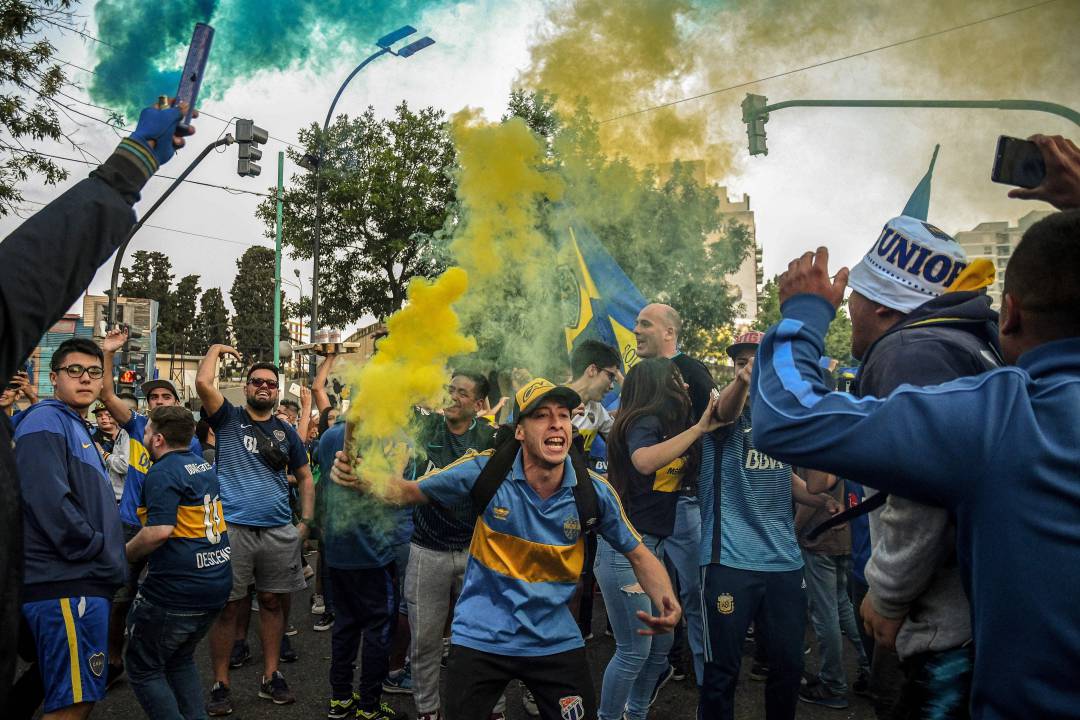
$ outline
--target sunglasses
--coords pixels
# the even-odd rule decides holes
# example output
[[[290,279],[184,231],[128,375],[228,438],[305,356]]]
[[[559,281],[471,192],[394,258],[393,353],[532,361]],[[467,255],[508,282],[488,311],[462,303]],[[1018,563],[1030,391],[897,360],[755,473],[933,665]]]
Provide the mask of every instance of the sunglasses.
[[[76,379],[80,378],[86,373],[91,379],[102,379],[104,372],[102,366],[90,366],[88,367],[77,364],[68,365],[56,368],[56,372],[64,371],[70,377]]]
[[[276,389],[280,386],[276,380],[272,380],[260,378],[253,378],[248,381],[249,384],[257,388],[265,387],[268,389]]]

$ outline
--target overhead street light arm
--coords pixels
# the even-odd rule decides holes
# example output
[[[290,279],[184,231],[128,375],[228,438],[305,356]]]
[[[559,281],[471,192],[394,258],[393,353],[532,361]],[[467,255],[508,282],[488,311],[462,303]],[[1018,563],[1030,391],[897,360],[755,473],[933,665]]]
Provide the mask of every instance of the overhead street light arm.
[[[321,134],[318,139],[316,156],[305,155],[303,166],[314,170],[316,185],[316,223],[313,247],[313,265],[311,307],[311,342],[314,343],[319,321],[319,293],[322,210],[322,197],[321,170],[324,163],[324,155],[326,136],[336,106],[345,89],[355,76],[374,60],[385,54],[406,58],[435,43],[432,38],[425,36],[407,45],[397,52],[392,49],[392,45],[402,39],[416,32],[414,27],[406,25],[380,38],[375,44],[381,48],[362,62],[347,76],[335,95],[325,118]],[[312,355],[310,371],[314,376],[315,370],[315,359]]]
[[[749,93],[743,103],[743,120],[747,123],[750,140],[751,154],[767,154],[764,144],[764,124],[770,112],[791,107],[867,107],[871,108],[894,107],[976,109],[1021,110],[1043,112],[1059,116],[1080,126],[1080,112],[1063,105],[1045,101],[1018,99],[984,100],[979,101],[961,100],[818,100],[809,99],[785,101],[765,106],[766,97]]]

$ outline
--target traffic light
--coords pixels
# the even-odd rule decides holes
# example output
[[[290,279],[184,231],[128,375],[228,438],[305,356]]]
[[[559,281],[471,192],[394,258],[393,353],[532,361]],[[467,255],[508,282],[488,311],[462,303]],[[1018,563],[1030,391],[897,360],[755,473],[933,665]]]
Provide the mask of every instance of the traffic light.
[[[763,112],[768,100],[763,95],[748,94],[742,103],[742,119],[746,123],[750,155],[767,155],[765,124],[768,120],[768,114]]]
[[[236,140],[239,146],[237,171],[240,176],[258,176],[261,172],[261,168],[256,162],[262,158],[262,152],[258,146],[268,141],[269,136],[266,130],[255,125],[253,120],[245,119],[236,119]]]
[[[142,346],[131,341],[142,337],[142,333],[129,325],[121,324],[122,328],[126,329],[128,338],[116,356],[116,365],[118,372],[117,381],[118,389],[131,389],[140,382],[138,369],[132,366],[141,361],[143,365],[143,370],[145,374],[146,353],[142,352]]]
[[[125,342],[117,358],[117,365],[122,368],[131,365],[132,353],[139,353],[142,349],[141,345],[135,344],[131,341],[142,337],[142,333],[129,325],[122,326],[127,330],[128,338]]]

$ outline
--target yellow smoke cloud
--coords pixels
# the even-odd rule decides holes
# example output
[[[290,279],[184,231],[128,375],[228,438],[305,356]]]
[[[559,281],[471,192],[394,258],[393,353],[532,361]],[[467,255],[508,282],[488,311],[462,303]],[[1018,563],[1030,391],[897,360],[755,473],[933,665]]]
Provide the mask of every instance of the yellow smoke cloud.
[[[483,122],[476,112],[465,110],[452,117],[452,130],[459,166],[457,195],[463,215],[449,249],[460,266],[469,272],[470,290],[457,306],[464,325],[475,335],[488,362],[497,358],[499,367],[524,366],[537,371],[549,365],[561,322],[556,294],[556,252],[553,241],[538,230],[542,200],[558,200],[563,194],[563,182],[556,173],[542,169],[547,149],[520,117],[499,123]]]
[[[353,400],[349,407],[348,418],[353,428],[353,448],[362,458],[360,471],[368,480],[377,494],[385,494],[386,479],[401,472],[408,457],[405,432],[412,417],[412,406],[438,406],[445,397],[449,358],[476,350],[475,342],[461,333],[458,318],[452,307],[468,289],[468,276],[464,270],[455,267],[449,269],[433,282],[413,277],[407,289],[408,303],[387,320],[389,335],[380,341],[377,352],[368,363],[351,372],[348,377],[354,388]]]
[[[693,68],[693,53],[687,51],[687,34],[695,9],[689,0],[580,0],[557,3],[549,10],[546,29],[531,49],[532,66],[521,75],[524,85],[556,94],[561,112],[569,111],[583,97],[595,119],[602,120],[655,103],[680,91],[682,80]],[[609,123],[601,126],[601,141],[607,153],[624,155],[637,165],[671,162],[673,157],[696,149],[705,132],[706,118],[699,108],[662,110],[632,123]]]
[[[359,471],[377,495],[386,495],[386,479],[400,474],[412,453],[407,439],[414,406],[439,407],[445,402],[451,358],[473,353],[477,348],[476,340],[463,334],[463,320],[471,323],[479,336],[491,339],[490,333],[505,328],[505,323],[489,321],[505,310],[502,291],[510,284],[529,302],[538,302],[550,272],[552,255],[545,251],[547,241],[536,229],[539,200],[557,198],[562,188],[557,176],[538,170],[544,158],[544,147],[520,118],[497,124],[484,123],[476,112],[464,110],[453,117],[452,126],[460,166],[458,192],[462,218],[450,247],[457,263],[432,282],[416,277],[409,283],[407,304],[387,320],[388,333],[369,362],[347,376],[354,389],[348,417],[352,428],[352,450],[362,458]]]
[[[521,118],[514,118],[499,124],[483,123],[476,111],[465,110],[452,117],[452,131],[460,168],[457,191],[464,215],[464,222],[449,248],[457,261],[469,274],[474,286],[466,300],[482,300],[489,284],[505,280],[508,269],[528,283],[548,257],[543,251],[547,241],[537,230],[537,204],[539,198],[557,199],[562,194],[562,184],[557,175],[538,170],[544,159],[545,148]]]

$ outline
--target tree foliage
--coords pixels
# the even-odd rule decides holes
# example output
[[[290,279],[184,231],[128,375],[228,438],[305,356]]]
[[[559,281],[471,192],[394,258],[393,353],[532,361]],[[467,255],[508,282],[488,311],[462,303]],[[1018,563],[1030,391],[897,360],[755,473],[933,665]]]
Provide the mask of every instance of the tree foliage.
[[[61,115],[77,123],[84,114],[67,106],[65,89],[73,87],[56,56],[56,48],[44,34],[72,31],[81,21],[72,14],[73,0],[4,0],[0,5],[0,122],[5,138],[0,144],[0,217],[17,210],[23,198],[18,187],[33,175],[40,176],[45,184],[55,184],[66,179],[69,172],[51,159],[36,153],[22,142],[60,141],[65,140],[78,150],[80,143],[61,125]],[[107,123],[114,123],[120,118],[111,112]]]
[[[177,284],[176,288],[170,291],[166,300],[159,312],[160,326],[158,330],[157,344],[160,352],[175,354],[194,354],[198,352],[197,348],[196,305],[201,290],[198,275],[189,275],[182,278]]]
[[[377,120],[372,107],[356,119],[342,115],[329,127],[325,139],[315,123],[299,132],[304,153],[289,149],[290,157],[299,163],[305,154],[318,158],[320,145],[324,148],[320,169],[322,188],[322,221],[320,291],[320,324],[343,326],[369,314],[384,318],[404,305],[408,280],[415,275],[432,277],[444,268],[431,240],[445,226],[454,195],[453,168],[454,152],[443,112],[430,107],[415,112],[402,102],[391,119]],[[284,197],[283,242],[294,259],[309,259],[313,256],[316,210],[316,173],[294,175]],[[275,200],[269,197],[256,211],[272,236],[276,215]]]
[[[212,344],[231,344],[229,328],[230,316],[220,288],[210,288],[202,293],[200,300],[200,310],[194,325],[194,340],[188,354],[204,354]]]
[[[269,361],[273,359],[273,336],[275,251],[269,248],[253,245],[236,262],[238,272],[229,291],[234,310],[233,331],[236,349],[247,361]],[[287,328],[282,327],[280,337],[288,338]]]
[[[825,338],[825,352],[827,356],[837,359],[842,366],[854,363],[851,353],[851,336],[852,330],[850,318],[846,313],[846,301],[838,310]],[[753,327],[757,330],[766,331],[781,320],[778,290],[778,276],[766,282],[758,298],[758,315]]]
[[[174,276],[171,261],[165,253],[155,251],[137,250],[132,255],[130,268],[121,268],[121,282],[119,286],[119,295],[123,297],[151,299],[157,301],[163,310],[167,302]]]
[[[549,144],[551,169],[562,176],[567,186],[563,201],[564,212],[547,215],[557,223],[571,217],[588,225],[629,278],[649,301],[666,302],[678,310],[684,322],[679,344],[686,353],[705,358],[723,355],[725,333],[739,309],[733,289],[723,278],[737,270],[752,245],[749,229],[722,214],[718,188],[699,182],[693,166],[676,161],[670,168],[635,168],[624,158],[608,158],[601,148],[597,126],[584,104],[564,120],[555,113],[553,99],[544,93],[517,91],[511,95],[507,115],[520,117]]]

